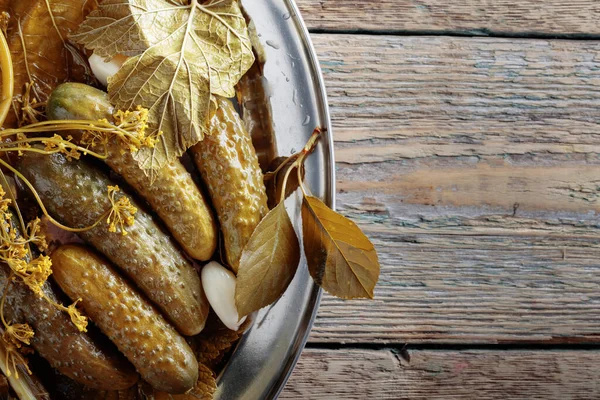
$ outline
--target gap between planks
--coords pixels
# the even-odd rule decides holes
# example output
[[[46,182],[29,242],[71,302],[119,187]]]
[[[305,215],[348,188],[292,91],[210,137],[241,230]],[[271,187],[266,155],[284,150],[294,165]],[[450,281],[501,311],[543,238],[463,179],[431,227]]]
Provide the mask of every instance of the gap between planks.
[[[600,360],[600,351],[555,350],[551,351],[519,350],[490,351],[482,350],[432,350],[410,351],[403,355],[389,351],[361,350],[349,350],[345,351],[306,349],[293,374],[281,395],[280,399],[309,399],[313,400],[338,398],[349,399],[457,399],[474,398],[497,399],[515,398],[524,399],[581,399],[598,398],[600,394],[600,370],[594,367]]]
[[[297,0],[300,11],[309,29],[320,32],[339,32],[400,33],[404,34],[423,33],[463,35],[471,35],[525,37],[575,37],[588,39],[600,37],[600,4],[594,0],[581,0],[566,2],[559,0],[548,0],[541,3],[535,0],[498,0],[491,2],[487,0],[457,0],[449,2],[434,0],[381,0],[376,2],[369,0]]]

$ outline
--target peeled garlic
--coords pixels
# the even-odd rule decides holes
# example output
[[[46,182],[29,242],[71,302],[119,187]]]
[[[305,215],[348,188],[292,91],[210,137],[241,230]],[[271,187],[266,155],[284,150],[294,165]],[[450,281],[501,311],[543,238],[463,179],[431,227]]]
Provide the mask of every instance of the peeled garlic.
[[[118,72],[118,71],[127,59],[127,57],[122,55],[118,55],[116,56],[108,62],[107,62],[101,57],[94,53],[89,58],[89,63],[92,70],[95,76],[104,86],[108,86],[108,79]]]
[[[246,317],[239,319],[239,315],[235,305],[235,294],[236,278],[234,274],[215,261],[212,261],[203,267],[201,274],[202,285],[207,298],[212,308],[223,323],[228,328],[232,330],[238,330],[240,325],[245,321]]]

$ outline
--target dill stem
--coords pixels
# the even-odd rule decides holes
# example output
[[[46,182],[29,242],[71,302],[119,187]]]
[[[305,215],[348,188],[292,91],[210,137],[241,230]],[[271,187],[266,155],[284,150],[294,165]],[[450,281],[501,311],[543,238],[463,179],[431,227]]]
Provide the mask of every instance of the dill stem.
[[[6,192],[9,196],[14,209],[16,212],[20,227],[22,232],[26,232],[26,225],[19,206],[16,200],[16,196],[13,192],[3,171],[0,168],[0,177],[2,180],[2,184],[6,187]],[[12,241],[8,240],[8,236],[7,232],[1,232],[7,242],[12,244]],[[29,251],[31,255],[31,249],[29,245],[29,240],[27,243],[28,252]]]
[[[62,144],[66,148],[76,150],[84,154],[88,154],[96,158],[104,160],[108,157],[108,154],[101,154],[62,139],[50,138],[34,138],[30,138],[18,140],[10,142],[10,147],[0,147],[0,152],[28,151],[43,154],[54,154],[62,150],[59,148],[48,150],[32,147],[19,147],[20,144],[39,143],[51,143]]]
[[[65,312],[67,312],[67,307],[61,304],[56,302],[52,299],[44,292],[42,292],[42,298],[48,302],[50,304],[55,307],[59,310]]]
[[[112,133],[116,132],[126,137],[137,138],[129,132],[118,125],[114,125],[108,122],[97,120],[48,120],[27,125],[17,128],[11,128],[0,131],[0,137],[8,137],[19,133],[23,134],[32,133],[36,133],[52,131],[60,131],[58,132],[77,130]]]

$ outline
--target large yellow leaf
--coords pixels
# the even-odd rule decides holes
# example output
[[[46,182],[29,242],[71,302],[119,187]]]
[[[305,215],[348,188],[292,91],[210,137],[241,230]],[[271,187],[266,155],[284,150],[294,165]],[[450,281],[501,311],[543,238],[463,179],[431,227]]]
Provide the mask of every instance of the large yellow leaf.
[[[149,109],[149,123],[152,133],[162,132],[161,142],[154,149],[144,148],[133,156],[144,169],[156,169],[178,157],[190,147],[202,139],[209,119],[210,95],[233,97],[235,93],[234,86],[254,62],[254,58],[246,24],[237,0],[210,0],[201,4],[196,0],[186,5],[164,0],[105,0],[97,11],[92,13],[81,26],[77,34],[72,36],[77,41],[106,59],[122,53],[131,57],[109,82],[108,92],[111,100],[118,108],[127,109],[140,105]]]

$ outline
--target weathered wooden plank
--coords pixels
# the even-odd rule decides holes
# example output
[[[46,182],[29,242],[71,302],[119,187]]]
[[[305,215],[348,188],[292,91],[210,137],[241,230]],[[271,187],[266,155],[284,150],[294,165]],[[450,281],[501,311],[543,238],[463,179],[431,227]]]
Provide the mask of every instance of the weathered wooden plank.
[[[590,399],[600,397],[600,371],[594,367],[600,360],[600,352],[594,351],[409,351],[410,361],[390,351],[344,350],[324,350],[306,349],[280,398],[285,399],[447,399]]]
[[[486,343],[536,341],[557,342],[598,342],[600,327],[600,106],[600,42],[342,35],[312,35],[324,70],[333,117],[337,165],[337,208],[354,219],[373,238],[382,260],[382,278],[374,301],[345,302],[325,296],[310,340],[320,342],[393,342]]]
[[[559,41],[481,38],[477,39],[441,37],[409,37],[350,35],[313,35],[327,84],[338,147],[338,161],[346,163],[375,162],[436,156],[523,155],[541,153],[576,155],[594,154],[598,148],[600,73],[599,67],[600,41]],[[364,154],[345,149],[360,140],[373,142]]]
[[[532,342],[597,342],[600,334],[600,264],[600,248],[598,239],[586,240],[576,237],[565,239],[548,236],[532,237],[513,235],[474,236],[447,233],[440,235],[411,232],[398,227],[382,226],[379,231],[363,224],[368,235],[374,239],[383,265],[381,281],[375,292],[375,300],[344,302],[327,296],[323,299],[318,317],[311,336],[312,342],[378,342],[501,343],[525,341]]]
[[[542,3],[535,0],[518,1],[514,0],[460,0],[450,1],[428,0],[355,0],[351,1],[341,0],[297,0],[301,13],[309,28],[337,31],[346,30],[421,32],[454,32],[480,35],[495,34],[573,34],[596,35],[600,33],[600,4],[593,0],[578,0],[567,2],[559,0],[547,0]]]

